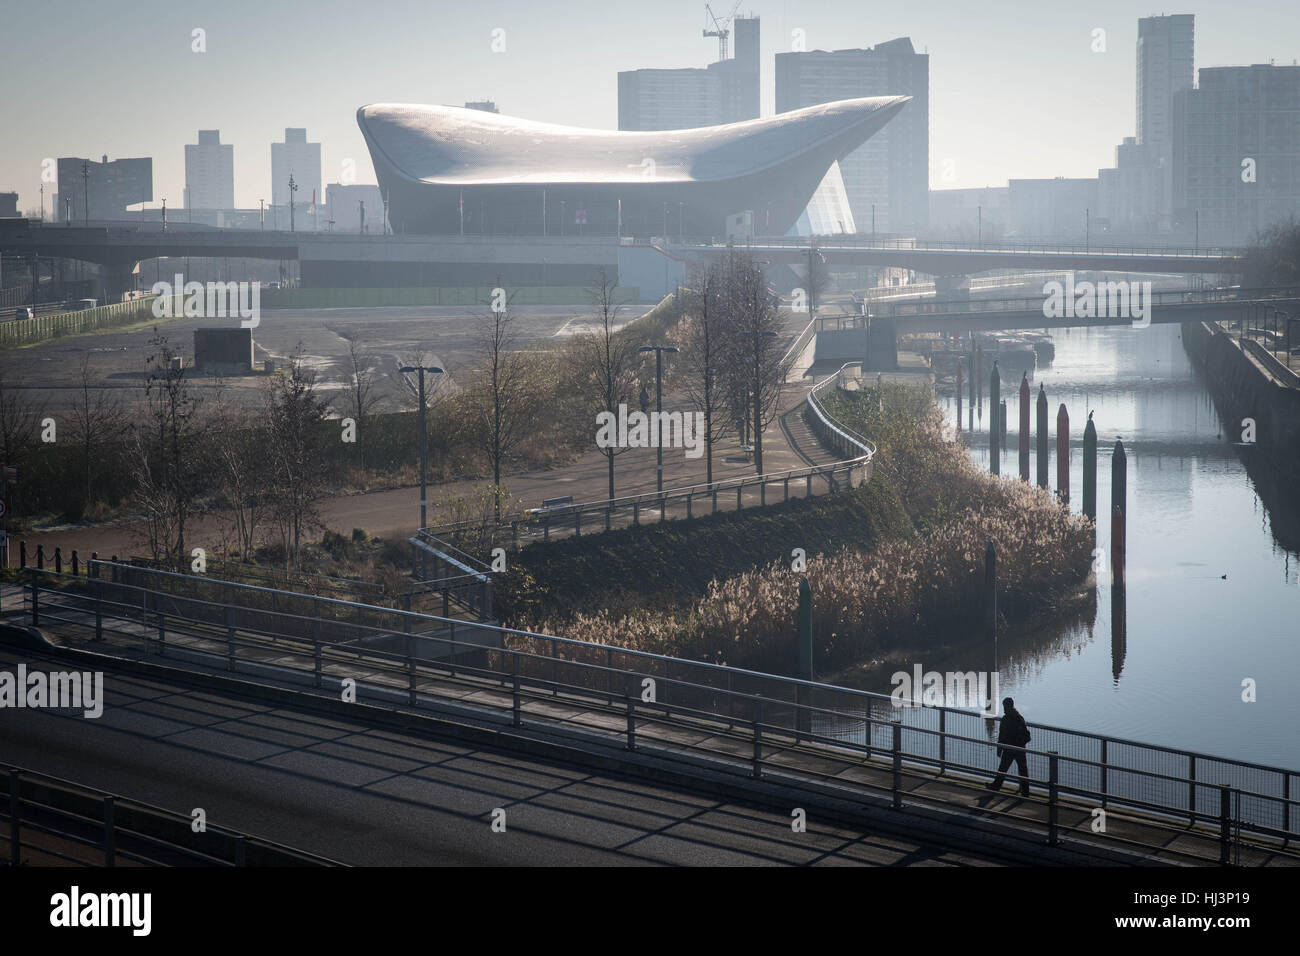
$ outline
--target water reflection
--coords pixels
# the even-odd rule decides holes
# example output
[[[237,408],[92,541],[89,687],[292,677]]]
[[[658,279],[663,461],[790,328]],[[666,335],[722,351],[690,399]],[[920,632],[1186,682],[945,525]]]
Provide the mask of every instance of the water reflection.
[[[1098,431],[1097,495],[1098,549],[1110,558],[1111,453],[1120,438],[1128,455],[1128,518],[1125,587],[1113,586],[1110,568],[1102,568],[1081,603],[1045,626],[1022,625],[999,640],[998,667],[1002,691],[1014,695],[1029,719],[1275,764],[1300,766],[1300,747],[1292,730],[1300,721],[1300,696],[1292,694],[1291,680],[1300,670],[1300,590],[1294,557],[1300,554],[1300,485],[1292,471],[1261,462],[1252,449],[1233,444],[1233,409],[1218,409],[1184,352],[1179,327],[1158,325],[1145,329],[1074,329],[1054,332],[1055,360],[1029,371],[1031,404],[1043,385],[1052,407],[1065,403],[1072,426],[1069,447],[1070,487],[1082,488],[1083,424],[1091,411]],[[1018,472],[1019,385],[1004,369],[1002,391],[1008,405],[1008,432],[1001,457],[1003,476]],[[963,402],[972,459],[988,469],[988,422]],[[990,651],[969,645],[934,663],[938,669],[986,667]],[[1248,677],[1271,689],[1251,705],[1241,702],[1241,683]],[[1048,474],[1056,485],[1056,434],[1052,426]],[[957,413],[953,396],[940,396],[951,423]],[[1030,457],[1036,457],[1035,415],[1030,414]],[[985,377],[993,361],[984,355]]]

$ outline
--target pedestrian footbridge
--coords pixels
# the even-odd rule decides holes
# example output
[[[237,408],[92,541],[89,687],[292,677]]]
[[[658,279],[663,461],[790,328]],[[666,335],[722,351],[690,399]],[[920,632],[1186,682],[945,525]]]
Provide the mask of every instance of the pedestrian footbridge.
[[[895,705],[891,698],[857,690],[431,615],[95,560],[75,574],[24,568],[22,632],[42,650],[110,666],[136,663],[233,678],[306,700],[340,700],[349,686],[357,703],[438,721],[506,748],[547,746],[577,762],[591,761],[769,803],[814,808],[861,826],[925,829],[951,840],[996,840],[1008,854],[1048,848],[1060,862],[1275,866],[1299,864],[1300,808],[1297,771],[1031,722],[1030,796],[993,795],[983,788],[996,764],[998,721],[968,709]]]

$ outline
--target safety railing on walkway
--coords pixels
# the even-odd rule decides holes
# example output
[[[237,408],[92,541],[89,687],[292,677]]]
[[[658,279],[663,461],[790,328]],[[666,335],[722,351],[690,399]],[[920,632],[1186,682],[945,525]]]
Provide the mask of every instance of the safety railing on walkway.
[[[998,720],[969,709],[896,705],[890,697],[848,688],[523,631],[365,606],[320,617],[302,615],[299,602],[324,599],[284,594],[271,610],[264,595],[254,609],[228,603],[195,581],[186,597],[173,582],[139,578],[113,589],[98,586],[113,573],[107,567],[90,580],[28,568],[25,600],[33,626],[53,628],[61,640],[117,653],[239,673],[242,678],[333,689],[353,678],[361,700],[388,706],[411,707],[563,734],[577,743],[607,749],[647,749],[683,764],[751,777],[770,777],[844,796],[884,795],[895,807],[936,802],[972,814],[969,788],[987,779],[996,766]],[[1168,852],[1183,839],[1219,843],[1218,861],[1227,862],[1238,841],[1290,841],[1300,837],[1297,771],[1031,722],[1033,744],[1027,755],[1030,783],[1049,808],[1046,833],[1053,842],[1070,826],[1083,841],[1122,843]],[[1092,833],[1095,809],[1118,815],[1130,824]],[[244,601],[243,588],[226,595]]]
[[[499,521],[490,521],[491,540],[502,547],[516,548],[529,541],[594,532],[677,517],[688,518],[719,511],[719,498],[725,506],[734,494],[736,509],[744,508],[744,497],[757,495],[757,506],[789,500],[792,486],[797,497],[801,484],[804,497],[812,497],[820,489],[827,492],[856,487],[863,481],[869,459],[863,458],[721,480],[714,482],[581,503],[554,505],[503,515]],[[445,540],[456,540],[463,535],[482,538],[486,522],[471,519],[422,530]]]
[[[842,458],[835,462],[749,476],[589,502],[557,504],[503,515],[500,519],[470,519],[420,530],[419,536],[451,543],[469,538],[515,549],[531,540],[548,540],[553,536],[577,535],[676,517],[692,518],[698,513],[717,513],[721,496],[726,504],[734,493],[736,510],[744,508],[744,495],[756,496],[759,507],[768,504],[768,499],[789,501],[793,484],[796,496],[802,483],[804,497],[813,497],[819,487],[829,492],[855,488],[869,479],[876,446],[833,419],[817,399],[829,382],[842,380],[836,375],[810,388],[807,401],[815,433]],[[798,344],[798,338],[785,357],[790,358]],[[814,326],[811,321],[800,338]]]
[[[492,591],[491,567],[450,543],[422,529],[408,540],[412,547],[412,570],[416,580],[407,599],[405,610],[412,610],[411,599],[430,595],[441,599],[443,617],[449,616],[452,608],[457,607],[483,620],[491,619]]]
[[[845,458],[864,459],[869,465],[876,455],[876,446],[865,437],[833,418],[822,403],[827,390],[844,387],[850,369],[862,369],[862,362],[847,362],[833,374],[811,388],[807,397],[806,416],[810,426],[821,442]]]
[[[333,860],[292,849],[205,821],[204,830],[195,833],[193,817],[19,767],[0,763],[0,773],[7,779],[8,799],[0,803],[0,819],[4,824],[0,845],[7,845],[4,858],[10,866],[34,865],[129,866],[338,866]]]

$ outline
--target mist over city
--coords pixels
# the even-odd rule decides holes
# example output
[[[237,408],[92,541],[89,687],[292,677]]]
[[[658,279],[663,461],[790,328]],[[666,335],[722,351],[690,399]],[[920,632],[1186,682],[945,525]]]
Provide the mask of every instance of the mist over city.
[[[1153,11],[1125,2],[869,5],[841,2],[521,3],[53,2],[0,9],[0,671],[0,857],[9,890],[0,911],[20,933],[187,940],[199,931],[194,899],[228,915],[218,932],[237,933],[342,893],[366,907],[428,906],[414,867],[458,871],[438,900],[491,913],[502,867],[674,867],[839,866],[908,868],[886,883],[833,878],[845,904],[871,888],[872,935],[911,938],[893,904],[925,902],[954,925],[1028,921],[1037,938],[1175,928],[1207,933],[1277,926],[1300,835],[1300,481],[1300,9],[1253,0]],[[321,913],[305,937],[338,940]],[[968,868],[998,867],[995,892]]]

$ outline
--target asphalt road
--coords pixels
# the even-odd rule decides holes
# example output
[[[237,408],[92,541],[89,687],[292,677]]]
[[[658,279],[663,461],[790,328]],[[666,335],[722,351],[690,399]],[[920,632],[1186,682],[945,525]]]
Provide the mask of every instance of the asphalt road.
[[[0,760],[185,813],[203,807],[208,821],[356,865],[988,865],[979,858],[884,835],[858,833],[808,820],[807,833],[793,833],[788,816],[696,792],[686,792],[496,751],[368,727],[364,724],[193,689],[180,682],[111,673],[105,675],[105,708],[99,720],[64,711],[0,709]],[[67,665],[9,648],[0,648],[0,669],[13,672],[21,659],[31,668],[65,670]],[[492,811],[505,810],[505,833],[491,830]]]

